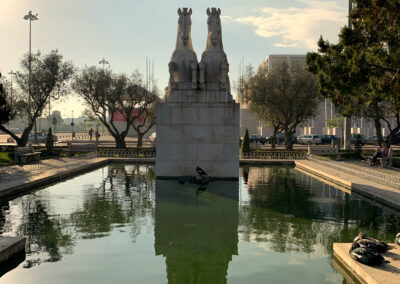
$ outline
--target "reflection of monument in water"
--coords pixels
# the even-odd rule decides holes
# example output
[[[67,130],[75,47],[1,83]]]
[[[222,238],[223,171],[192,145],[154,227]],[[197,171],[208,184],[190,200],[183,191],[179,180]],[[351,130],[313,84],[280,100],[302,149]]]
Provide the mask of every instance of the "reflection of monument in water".
[[[238,236],[237,232],[238,226],[238,181],[220,181],[212,183],[203,192],[196,190],[198,186],[192,185],[180,185],[177,181],[156,180],[155,232],[155,254],[165,256],[168,283],[226,283],[228,267],[233,255],[238,255]]]
[[[239,167],[239,104],[234,101],[231,94],[228,74],[229,66],[226,55],[223,49],[220,16],[222,10],[214,8],[207,10],[208,18],[207,22],[208,28],[207,45],[199,64],[196,53],[193,49],[191,37],[191,9],[184,8],[178,10],[178,31],[175,51],[173,53],[169,65],[170,79],[168,93],[164,102],[158,104],[157,108],[156,175],[161,178],[191,176],[195,175],[196,166],[203,168],[210,176],[222,178],[237,179]]]

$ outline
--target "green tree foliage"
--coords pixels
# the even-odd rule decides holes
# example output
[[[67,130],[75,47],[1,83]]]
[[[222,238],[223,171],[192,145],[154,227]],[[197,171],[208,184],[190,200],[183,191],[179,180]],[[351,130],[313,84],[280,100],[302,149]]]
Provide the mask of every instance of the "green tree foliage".
[[[46,148],[49,153],[52,153],[53,151],[54,145],[54,141],[53,137],[52,130],[50,127],[49,129],[46,140]]]
[[[374,119],[378,140],[382,141],[381,126],[381,120],[385,121],[390,130],[391,137],[400,131],[400,121],[399,117],[400,109],[400,71],[400,23],[399,19],[400,9],[400,2],[396,0],[353,0],[354,8],[351,14],[352,28],[344,27],[339,34],[339,41],[336,45],[330,43],[321,37],[318,43],[318,53],[307,53],[307,62],[309,70],[318,75],[321,95],[329,99],[339,107],[343,115],[348,116],[357,114]],[[391,125],[388,119],[388,112],[395,115],[396,125]]]
[[[246,129],[245,134],[243,138],[243,141],[241,147],[241,154],[245,153],[249,153],[251,152],[250,141],[249,136],[248,129]]]
[[[10,105],[7,103],[6,98],[6,94],[5,90],[1,81],[0,82],[0,124],[6,124],[10,120],[11,110]],[[1,79],[1,72],[0,74],[0,81]]]
[[[321,99],[318,93],[318,82],[316,77],[306,70],[301,64],[290,67],[286,61],[282,61],[271,70],[260,68],[257,73],[249,76],[244,85],[243,93],[247,102],[250,106],[250,110],[262,121],[274,129],[275,135],[278,129],[285,131],[285,145],[287,150],[292,150],[291,136],[295,131],[297,126],[314,117]]]
[[[29,60],[29,55],[25,55],[21,61],[21,71],[17,72],[16,80],[23,95],[15,96],[13,99],[10,119],[14,119],[17,115],[27,118],[27,125],[20,137],[15,134],[2,123],[0,123],[0,129],[14,138],[20,147],[25,146],[27,142],[29,133],[31,132],[36,119],[41,116],[50,99],[56,100],[64,96],[69,92],[68,81],[72,76],[74,72],[74,68],[72,63],[63,61],[63,56],[55,50],[44,56],[39,52],[31,56],[31,60]],[[29,76],[29,61],[31,61],[31,76]],[[29,89],[31,94],[29,99]]]
[[[106,70],[93,66],[84,68],[75,79],[72,86],[75,91],[85,102],[88,108],[86,114],[90,117],[96,117],[101,121],[115,140],[117,148],[126,149],[125,139],[133,122],[144,116],[146,112],[156,100],[156,95],[146,90],[140,85],[142,75],[136,72],[129,78],[124,74],[115,74],[110,70]],[[125,120],[122,131],[118,128],[114,120],[114,115],[119,115]]]

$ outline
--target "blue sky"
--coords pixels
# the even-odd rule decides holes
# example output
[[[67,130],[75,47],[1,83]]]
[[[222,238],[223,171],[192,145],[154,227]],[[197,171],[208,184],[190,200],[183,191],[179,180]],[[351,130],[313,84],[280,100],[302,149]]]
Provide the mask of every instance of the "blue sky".
[[[28,22],[22,19],[30,10],[38,14],[39,21],[32,23],[32,50],[46,53],[53,49],[57,49],[64,55],[65,59],[73,61],[78,68],[88,65],[96,65],[104,57],[110,64],[114,72],[123,72],[128,74],[137,69],[145,73],[147,55],[154,62],[155,78],[160,89],[167,85],[168,75],[168,63],[175,46],[177,26],[177,8],[182,7],[192,7],[192,38],[195,51],[200,59],[206,44],[207,24],[206,7],[219,7],[222,11],[222,31],[224,46],[230,65],[230,79],[235,81],[238,76],[238,66],[243,58],[246,65],[250,63],[257,67],[268,54],[304,54],[308,51],[316,51],[316,42],[321,35],[335,43],[340,30],[347,22],[347,0],[225,0],[215,1],[199,0],[195,1],[161,0],[148,1],[130,0],[0,0],[0,70],[5,76],[11,70],[18,70],[20,57],[28,50]],[[57,103],[55,109],[69,113],[74,109],[76,115],[81,113],[84,108],[82,103],[73,98]]]

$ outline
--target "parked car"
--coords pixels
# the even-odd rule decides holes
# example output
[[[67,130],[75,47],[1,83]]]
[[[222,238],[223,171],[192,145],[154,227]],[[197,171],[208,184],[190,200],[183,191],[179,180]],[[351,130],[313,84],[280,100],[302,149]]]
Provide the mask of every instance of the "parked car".
[[[37,139],[38,143],[46,143],[47,138],[47,134],[45,133],[37,133]],[[28,142],[35,142],[35,134],[30,134],[28,137]],[[53,134],[53,141],[56,142],[58,141],[58,136]]]
[[[149,140],[151,143],[155,143],[156,141],[156,132],[154,132],[149,136]]]
[[[299,144],[305,144],[303,145],[310,144],[315,144],[317,145],[322,143],[321,138],[321,136],[315,134],[311,134],[309,135],[300,135],[297,140]]]
[[[366,144],[374,145],[378,145],[378,138],[375,134],[374,136],[369,136],[371,137],[366,138]]]
[[[285,133],[278,133],[277,136],[277,141],[278,145],[280,143],[284,143],[285,141]],[[294,134],[291,134],[291,143],[294,144],[298,143],[297,138]]]
[[[250,142],[257,143],[265,144],[266,142],[266,138],[260,135],[256,134],[250,134],[249,136]]]
[[[321,144],[331,144],[332,141],[339,139],[340,138],[334,135],[322,135],[321,138]]]
[[[358,140],[361,145],[365,145],[366,143],[366,139],[364,135],[360,134],[352,134],[351,137],[351,144],[356,144]]]

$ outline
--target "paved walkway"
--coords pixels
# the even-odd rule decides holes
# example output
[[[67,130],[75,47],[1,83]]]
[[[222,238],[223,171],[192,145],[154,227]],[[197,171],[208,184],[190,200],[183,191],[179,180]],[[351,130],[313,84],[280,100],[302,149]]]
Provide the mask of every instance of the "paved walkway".
[[[397,187],[398,183],[397,178],[400,178],[400,174],[398,170],[386,169],[361,165],[357,162],[341,162],[331,161],[327,162],[318,160],[300,160],[296,162],[296,166],[300,168],[322,177],[332,182],[346,187],[359,194],[386,205],[397,210],[400,210],[400,189]],[[383,182],[388,179],[389,179],[389,182]]]
[[[0,168],[0,197],[19,194],[34,187],[40,186],[46,184],[71,176],[78,174],[84,171],[90,170],[109,163],[109,158],[103,158],[79,159],[75,158],[62,158],[56,159],[41,160],[40,163],[30,164],[22,166],[15,165]]]

